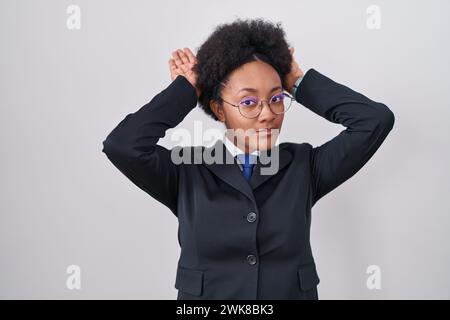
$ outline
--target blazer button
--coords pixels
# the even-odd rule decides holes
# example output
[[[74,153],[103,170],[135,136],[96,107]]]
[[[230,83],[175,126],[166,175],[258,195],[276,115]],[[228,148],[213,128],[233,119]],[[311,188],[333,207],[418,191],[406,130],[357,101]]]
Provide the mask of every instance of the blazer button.
[[[254,255],[248,255],[247,258],[247,262],[251,265],[255,265],[257,262],[256,256]]]
[[[248,213],[247,217],[247,221],[249,222],[253,222],[255,221],[257,216],[255,212],[251,212],[249,213]]]

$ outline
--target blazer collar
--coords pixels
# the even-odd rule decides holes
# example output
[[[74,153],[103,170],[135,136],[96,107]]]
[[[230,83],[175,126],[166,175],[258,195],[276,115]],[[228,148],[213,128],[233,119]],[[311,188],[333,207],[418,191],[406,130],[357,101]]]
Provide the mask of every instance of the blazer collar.
[[[222,180],[247,196],[251,200],[256,202],[254,196],[253,191],[273,176],[291,162],[292,158],[292,154],[287,150],[278,145],[274,146],[266,152],[260,152],[257,162],[254,166],[250,184],[245,179],[238,165],[237,161],[226,147],[223,140],[219,139],[211,147],[205,147],[203,154],[204,159],[200,159],[195,163],[200,163],[206,167],[214,174]],[[209,161],[205,161],[205,157],[212,157]],[[195,157],[201,157],[202,155],[196,154]],[[216,159],[221,159],[221,161],[217,161]],[[218,153],[216,158],[216,150]]]

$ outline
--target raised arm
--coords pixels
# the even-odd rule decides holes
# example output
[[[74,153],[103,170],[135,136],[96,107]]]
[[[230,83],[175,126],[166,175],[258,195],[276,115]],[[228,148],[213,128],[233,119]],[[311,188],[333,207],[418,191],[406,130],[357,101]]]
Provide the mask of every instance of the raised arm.
[[[177,206],[179,166],[174,164],[171,160],[171,151],[157,144],[158,140],[165,136],[166,130],[177,126],[197,104],[196,90],[184,76],[178,75],[168,87],[159,93],[137,111],[126,116],[112,131],[103,142],[103,151],[114,165],[135,184],[154,198],[165,205],[177,216]]]
[[[394,125],[395,118],[393,113],[385,104],[371,100],[362,94],[332,80],[314,69],[309,69],[305,74],[296,92],[295,97],[297,101],[315,113],[331,122],[341,124],[347,128],[332,139],[317,147],[312,148],[310,158],[313,189],[313,205],[322,197],[351,177],[364,166],[380,146]]]

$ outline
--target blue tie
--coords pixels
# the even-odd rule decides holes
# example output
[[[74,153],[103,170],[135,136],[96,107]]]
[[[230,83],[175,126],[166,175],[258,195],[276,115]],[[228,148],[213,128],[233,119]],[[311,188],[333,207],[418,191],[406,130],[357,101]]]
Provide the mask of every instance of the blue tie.
[[[235,156],[240,160],[240,161],[243,167],[243,174],[246,180],[250,183],[252,173],[254,164],[256,163],[256,155],[248,154],[239,154]]]

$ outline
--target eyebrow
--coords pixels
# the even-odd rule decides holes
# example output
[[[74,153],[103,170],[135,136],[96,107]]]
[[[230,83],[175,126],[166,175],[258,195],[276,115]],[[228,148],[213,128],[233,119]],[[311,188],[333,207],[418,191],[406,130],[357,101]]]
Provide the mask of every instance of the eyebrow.
[[[258,92],[258,90],[254,88],[243,88],[239,90],[238,93],[240,93],[242,91],[257,92]],[[278,89],[281,89],[281,86],[278,86],[273,88],[269,91],[272,92]]]

